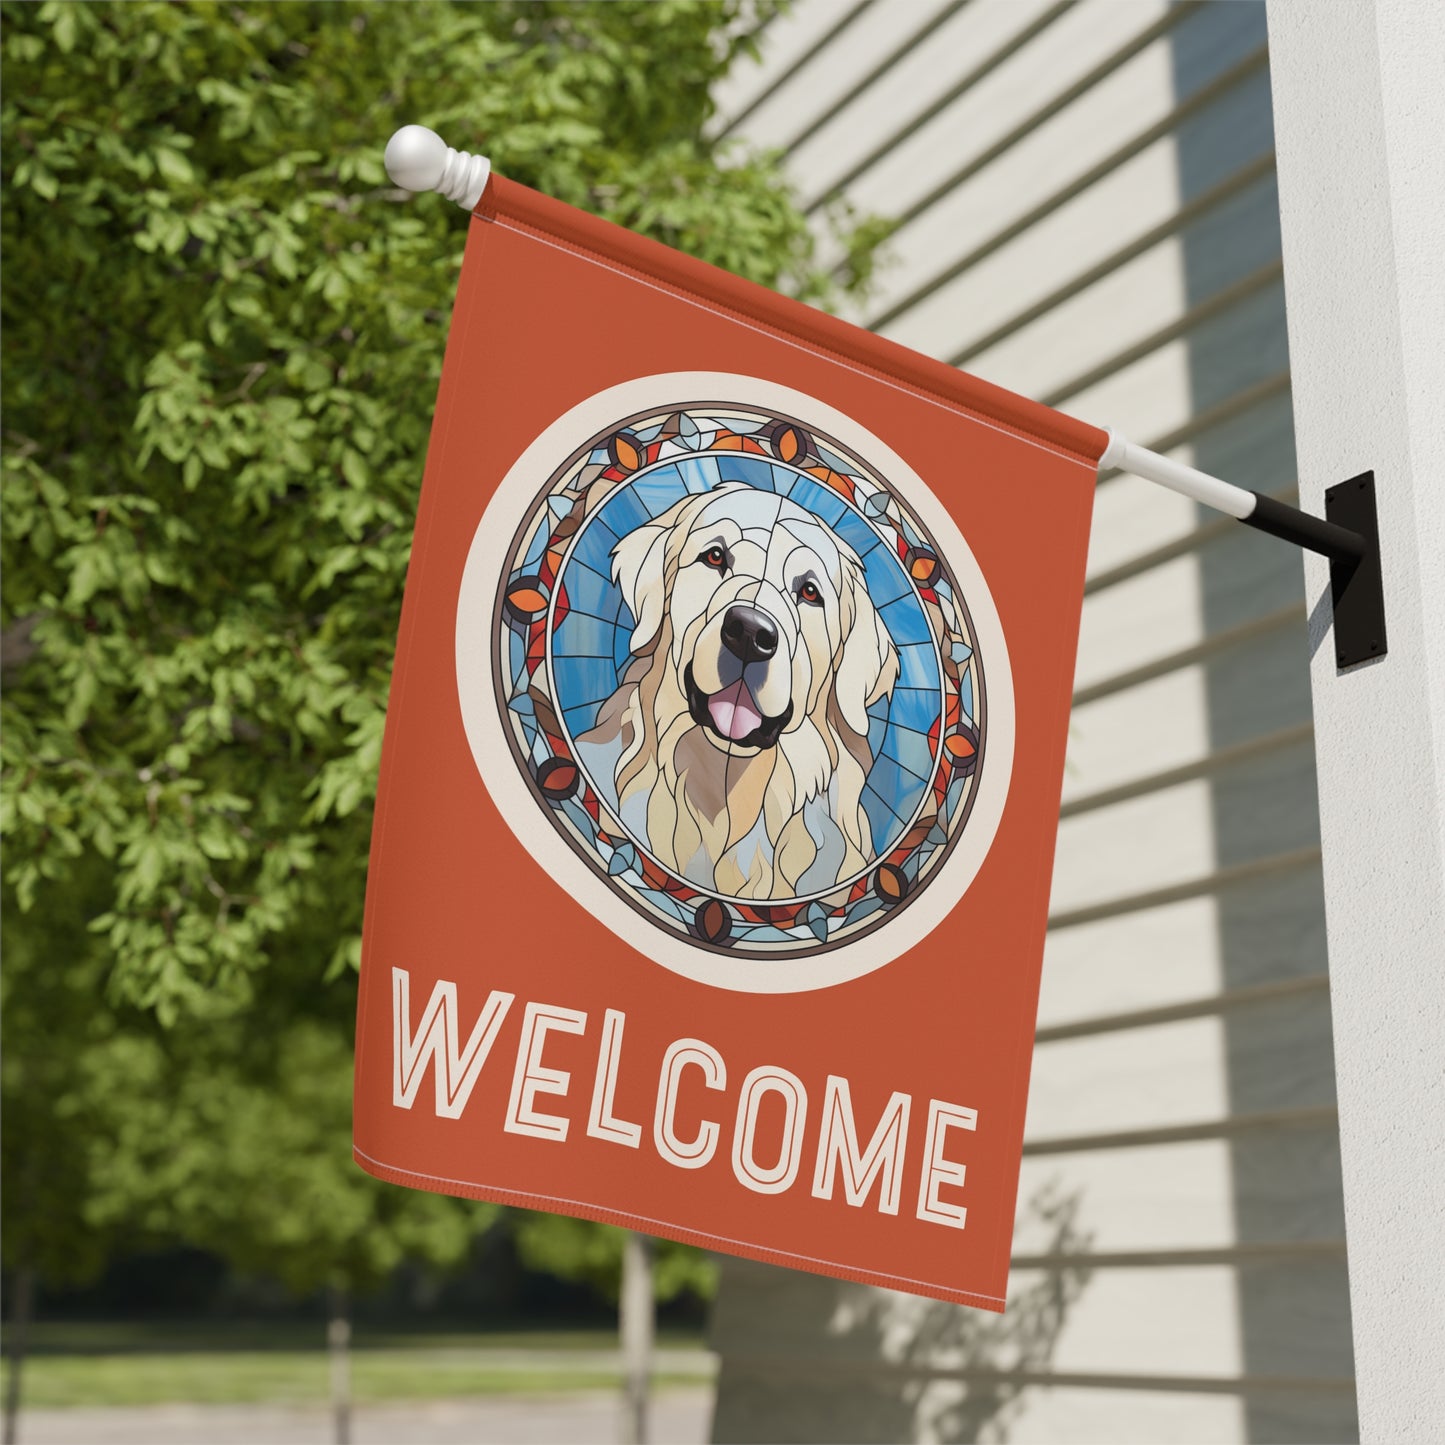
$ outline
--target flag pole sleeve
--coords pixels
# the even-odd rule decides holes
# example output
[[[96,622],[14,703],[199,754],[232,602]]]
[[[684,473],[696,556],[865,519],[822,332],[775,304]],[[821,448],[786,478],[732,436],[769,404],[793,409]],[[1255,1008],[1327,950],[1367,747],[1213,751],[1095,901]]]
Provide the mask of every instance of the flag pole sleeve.
[[[718,313],[805,345],[851,366],[966,411],[992,426],[1066,453],[1092,473],[1106,439],[1103,430],[1018,395],[800,301],[778,293],[630,229],[536,191],[492,170],[486,159],[452,151],[441,138],[421,127],[408,126],[397,132],[386,147],[386,168],[395,184],[412,191],[439,190],[480,219],[578,253],[651,286],[681,291]]]
[[[436,132],[418,125],[407,125],[396,131],[389,140],[384,153],[384,166],[393,184],[412,192],[436,191],[469,211],[474,209],[483,194],[491,169],[489,159],[450,148]]]

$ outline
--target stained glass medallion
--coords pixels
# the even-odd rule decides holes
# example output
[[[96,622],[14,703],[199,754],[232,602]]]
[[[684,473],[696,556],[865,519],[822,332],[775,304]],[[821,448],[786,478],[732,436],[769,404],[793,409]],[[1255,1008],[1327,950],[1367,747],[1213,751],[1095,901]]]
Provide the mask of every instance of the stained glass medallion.
[[[493,611],[493,684],[506,738],[534,796],[568,846],[636,912],[696,947],[759,960],[826,952],[879,928],[926,889],[966,826],[986,755],[987,711],[983,669],[967,605],[945,555],[883,474],[805,420],[746,405],[699,402],[624,417],[562,461],[535,499],[509,548]]]

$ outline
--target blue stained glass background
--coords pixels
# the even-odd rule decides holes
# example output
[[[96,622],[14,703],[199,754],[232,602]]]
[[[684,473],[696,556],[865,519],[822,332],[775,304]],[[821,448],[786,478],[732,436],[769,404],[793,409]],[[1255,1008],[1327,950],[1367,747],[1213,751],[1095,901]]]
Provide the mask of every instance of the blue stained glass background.
[[[898,649],[900,673],[894,692],[871,707],[869,741],[875,759],[862,796],[878,856],[886,854],[901,836],[927,790],[932,758],[927,734],[941,714],[942,682],[927,617],[895,553],[840,496],[814,479],[758,457],[706,455],[663,463],[612,493],[590,519],[567,560],[561,577],[571,609],[552,636],[552,657],[558,709],[573,738],[594,726],[600,706],[616,689],[629,657],[629,640],[635,622],[611,576],[611,552],[621,538],[661,514],[687,495],[705,493],[724,481],[742,481],[761,490],[787,497],[826,523],[863,560],[868,591]],[[609,780],[596,779],[606,797]]]

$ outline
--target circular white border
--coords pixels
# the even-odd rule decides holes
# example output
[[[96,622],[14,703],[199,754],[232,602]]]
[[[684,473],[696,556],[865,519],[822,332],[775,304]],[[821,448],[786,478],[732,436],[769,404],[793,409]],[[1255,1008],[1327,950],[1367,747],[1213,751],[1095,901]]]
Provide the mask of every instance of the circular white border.
[[[851,418],[805,393],[756,378],[721,372],[675,372],[639,378],[593,394],[553,422],[530,444],[501,481],[474,533],[459,589],[455,649],[458,693],[463,725],[476,766],[497,808],[523,848],[539,860],[559,885],[616,935],[654,962],[697,982],[748,993],[792,993],[828,987],[871,973],[922,941],[957,905],[984,861],[1001,820],[1012,772],[1015,737],[1014,691],[1003,628],[983,573],[952,518],[928,486],[895,451]],[[558,834],[513,757],[494,696],[492,639],[498,581],[508,564],[516,529],[563,458],[626,416],[673,405],[722,400],[790,415],[862,457],[899,494],[936,541],[967,607],[985,674],[987,718],[976,794],[962,834],[913,900],[890,921],[819,955],[765,960],[732,957],[695,945],[639,914],[589,867]]]

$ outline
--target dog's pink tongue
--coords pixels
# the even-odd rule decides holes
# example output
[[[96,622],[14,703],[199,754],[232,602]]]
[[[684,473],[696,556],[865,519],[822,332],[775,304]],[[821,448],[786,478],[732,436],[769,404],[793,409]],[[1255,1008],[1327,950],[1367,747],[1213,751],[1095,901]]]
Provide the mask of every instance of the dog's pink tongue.
[[[762,719],[754,704],[746,683],[740,679],[735,683],[713,695],[708,702],[709,713],[718,732],[731,740],[741,740],[760,726]]]

